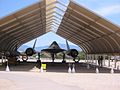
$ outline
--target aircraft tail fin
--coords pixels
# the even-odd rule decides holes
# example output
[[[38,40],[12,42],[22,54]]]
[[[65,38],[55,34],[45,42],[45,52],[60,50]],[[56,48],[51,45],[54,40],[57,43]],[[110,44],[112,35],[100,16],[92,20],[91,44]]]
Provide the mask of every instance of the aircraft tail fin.
[[[33,48],[34,50],[37,40],[37,38],[34,43]]]
[[[70,48],[67,40],[66,39],[67,50],[70,50]]]

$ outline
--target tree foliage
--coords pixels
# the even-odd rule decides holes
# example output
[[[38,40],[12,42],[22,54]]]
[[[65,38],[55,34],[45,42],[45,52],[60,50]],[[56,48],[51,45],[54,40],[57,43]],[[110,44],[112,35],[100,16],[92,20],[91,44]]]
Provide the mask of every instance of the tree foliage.
[[[83,51],[79,51],[78,58],[78,59],[83,60],[85,60],[85,53]]]

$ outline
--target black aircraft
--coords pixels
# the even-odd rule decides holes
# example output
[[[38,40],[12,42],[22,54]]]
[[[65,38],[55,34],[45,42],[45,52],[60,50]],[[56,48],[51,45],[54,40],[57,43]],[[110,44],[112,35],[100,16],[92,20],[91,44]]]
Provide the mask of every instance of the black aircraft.
[[[69,45],[68,44],[67,40],[66,39],[67,50],[61,49],[55,40],[51,45],[50,45],[48,49],[46,49],[40,50],[48,53],[50,53],[53,61],[54,62],[56,52],[57,53],[62,52],[63,54],[63,61],[61,62],[65,63],[66,62],[65,59],[65,54],[66,54],[74,59],[72,60],[76,62],[76,60],[75,60],[78,55],[78,51],[75,49],[70,49]]]
[[[34,43],[33,48],[27,48],[25,52],[27,56],[31,56],[36,53],[35,48],[35,44],[36,46],[37,38]]]
[[[36,39],[32,48],[28,48],[25,50],[25,54],[27,55],[23,55],[22,58],[23,61],[27,61],[28,60],[28,56],[33,56],[31,55],[36,54],[35,47],[37,40],[38,39]]]
[[[72,57],[73,59],[73,61],[77,62],[79,62],[75,60],[78,55],[78,51],[75,49],[70,49],[69,45],[66,39],[67,50],[66,53],[67,55]]]
[[[34,50],[37,39],[36,39],[34,44],[33,47],[34,48],[27,48],[25,52],[25,54],[20,53],[17,49],[18,49],[17,44],[14,51],[3,51],[1,55],[0,53],[0,57],[5,56],[6,58],[7,60],[8,58],[9,63],[17,64],[15,63],[20,60],[17,59],[19,58],[17,57],[22,56],[22,60],[25,61],[29,60],[28,59],[28,56],[31,56],[36,53],[35,50]]]
[[[60,48],[56,41],[54,41],[49,47],[49,48],[41,50],[42,51],[49,53],[50,53],[53,61],[54,63],[55,58],[55,54],[65,51],[65,50]]]
[[[20,52],[17,51],[18,48],[16,44],[15,50],[13,51],[2,51],[1,57],[3,58],[1,59],[5,58],[3,59],[8,59],[8,62],[12,64],[16,65],[17,62],[21,62],[18,60],[19,55],[20,57]]]

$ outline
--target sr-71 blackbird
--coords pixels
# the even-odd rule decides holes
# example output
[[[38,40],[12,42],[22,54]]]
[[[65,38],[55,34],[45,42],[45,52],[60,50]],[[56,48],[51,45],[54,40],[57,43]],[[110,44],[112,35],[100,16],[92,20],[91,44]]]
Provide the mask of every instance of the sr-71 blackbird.
[[[41,50],[43,53],[43,51],[51,54],[52,59],[53,63],[55,59],[55,54],[62,52],[63,54],[63,62],[65,62],[64,58],[65,60],[65,54],[67,54],[67,55],[72,57],[75,62],[75,59],[78,55],[78,51],[75,49],[70,49],[68,43],[66,39],[67,49],[69,50],[61,49],[55,40],[50,46],[49,47],[49,48]]]

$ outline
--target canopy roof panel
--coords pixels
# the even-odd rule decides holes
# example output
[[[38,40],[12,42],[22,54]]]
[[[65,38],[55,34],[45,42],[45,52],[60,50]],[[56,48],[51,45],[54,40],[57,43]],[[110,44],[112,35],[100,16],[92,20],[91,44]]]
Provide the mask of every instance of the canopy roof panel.
[[[33,39],[37,38],[37,37],[46,33],[46,6],[45,1],[42,1],[26,8],[15,13],[4,18],[0,20],[0,46],[2,50],[13,50],[17,44],[18,47],[23,44]]]
[[[16,45],[19,47],[21,45],[44,34],[55,29],[56,34],[57,34],[81,47],[85,53],[93,54],[92,53],[96,54],[101,53],[120,53],[120,27],[108,21],[102,17],[98,15],[72,1],[70,1],[68,6],[64,5],[63,3],[59,2],[56,0],[43,0],[39,2],[26,8],[6,17],[0,20],[0,51],[15,50]],[[65,10],[61,8],[66,7],[66,10]]]
[[[80,46],[84,51],[84,52],[89,53],[119,53],[120,51],[120,27],[115,25],[110,22],[99,16],[87,9],[83,7],[72,1],[71,0],[66,11],[64,15],[60,25],[58,29],[57,34],[63,37]]]

